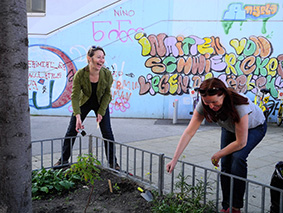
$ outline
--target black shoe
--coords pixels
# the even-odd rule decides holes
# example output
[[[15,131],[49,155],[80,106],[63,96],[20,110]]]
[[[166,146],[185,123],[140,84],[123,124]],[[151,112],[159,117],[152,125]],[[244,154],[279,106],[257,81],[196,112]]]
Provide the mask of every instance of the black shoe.
[[[120,167],[118,163],[116,163],[114,168],[113,164],[109,164],[109,167],[116,170],[120,171]]]
[[[53,167],[57,169],[67,167],[69,167],[69,165],[68,161],[63,161],[63,165],[60,158],[54,165]]]

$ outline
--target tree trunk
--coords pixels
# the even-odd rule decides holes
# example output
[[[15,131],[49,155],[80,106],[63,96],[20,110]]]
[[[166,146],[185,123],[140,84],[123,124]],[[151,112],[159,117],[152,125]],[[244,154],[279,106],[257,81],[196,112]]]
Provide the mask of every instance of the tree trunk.
[[[31,191],[31,147],[30,124],[28,94],[28,50],[27,25],[26,0],[1,0],[0,5],[0,213],[5,212],[21,213],[32,212]]]

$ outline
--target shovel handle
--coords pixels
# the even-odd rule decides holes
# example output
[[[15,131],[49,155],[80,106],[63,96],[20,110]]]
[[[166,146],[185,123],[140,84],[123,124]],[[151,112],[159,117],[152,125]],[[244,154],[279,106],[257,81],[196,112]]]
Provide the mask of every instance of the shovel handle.
[[[140,187],[136,188],[141,192],[144,192],[144,190]]]

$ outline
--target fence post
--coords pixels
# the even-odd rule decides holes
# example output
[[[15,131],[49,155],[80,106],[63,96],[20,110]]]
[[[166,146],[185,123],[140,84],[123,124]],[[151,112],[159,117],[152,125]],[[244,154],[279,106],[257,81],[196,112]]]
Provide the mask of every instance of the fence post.
[[[93,150],[92,149],[93,145],[93,141],[92,138],[93,138],[91,134],[89,137],[89,145],[88,143],[89,155],[93,156],[91,155],[93,155]]]
[[[159,157],[159,164],[158,179],[158,191],[159,195],[163,195],[164,183],[164,165],[165,161],[164,158],[164,154],[160,154]]]

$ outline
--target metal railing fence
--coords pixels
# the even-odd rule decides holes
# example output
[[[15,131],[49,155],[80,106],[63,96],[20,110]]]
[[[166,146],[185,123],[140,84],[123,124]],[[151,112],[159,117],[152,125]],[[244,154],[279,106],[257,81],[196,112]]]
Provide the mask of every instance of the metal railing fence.
[[[77,162],[78,156],[82,156],[85,154],[91,154],[97,158],[101,163],[102,167],[108,168],[118,173],[144,185],[146,187],[157,190],[160,195],[168,193],[181,193],[182,189],[176,187],[176,183],[181,182],[180,177],[186,177],[185,182],[193,187],[197,187],[200,182],[203,189],[203,203],[206,204],[209,200],[214,203],[218,211],[222,197],[220,183],[220,176],[222,175],[230,177],[230,209],[232,209],[233,184],[236,179],[241,180],[245,182],[246,186],[246,190],[244,198],[244,212],[268,212],[271,204],[270,195],[272,189],[280,194],[279,212],[283,213],[283,190],[278,188],[251,180],[220,172],[216,169],[211,169],[207,168],[183,161],[179,160],[172,174],[166,173],[165,166],[172,158],[168,157],[161,153],[156,153],[129,145],[104,139],[90,135],[85,137],[76,136],[77,141],[72,148],[70,160],[69,164]],[[42,169],[43,167],[47,169],[53,168],[54,163],[62,156],[62,147],[65,138],[55,138],[51,139],[32,141],[32,158],[33,170]],[[104,141],[115,144],[116,154],[121,170],[117,171],[110,168],[105,153]],[[193,189],[191,193],[192,198],[195,192]]]

